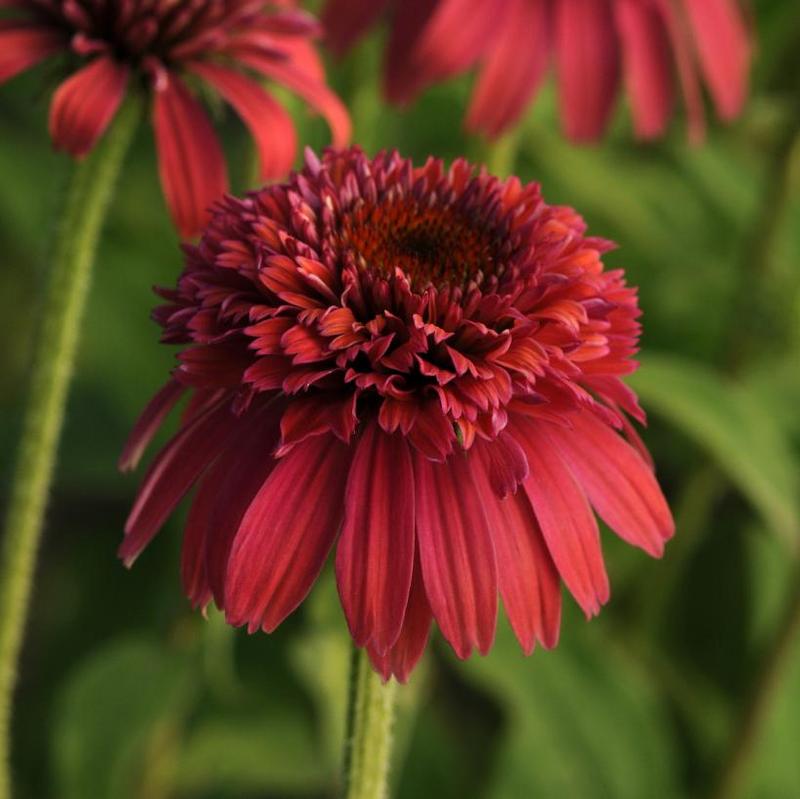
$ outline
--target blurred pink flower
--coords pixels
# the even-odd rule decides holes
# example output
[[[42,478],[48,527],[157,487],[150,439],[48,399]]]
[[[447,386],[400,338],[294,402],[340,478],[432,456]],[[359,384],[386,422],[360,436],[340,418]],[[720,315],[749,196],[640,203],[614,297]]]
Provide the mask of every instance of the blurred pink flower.
[[[622,82],[629,97],[636,136],[647,139],[663,135],[673,110],[677,84],[686,103],[690,136],[695,141],[704,135],[704,116],[701,83],[705,83],[720,117],[729,121],[741,111],[747,92],[751,45],[738,0],[491,0],[327,0],[323,20],[330,45],[341,54],[386,13],[392,22],[385,60],[385,90],[390,101],[407,103],[432,84],[477,66],[478,75],[466,121],[469,129],[495,137],[516,123],[539,87],[552,60],[556,69],[562,123],[567,136],[576,141],[594,141],[604,133]]]
[[[152,110],[162,188],[175,223],[183,236],[195,235],[207,219],[207,208],[227,190],[227,176],[222,150],[207,116],[185,79],[209,86],[233,107],[250,130],[258,148],[262,179],[285,177],[293,162],[297,143],[292,119],[250,73],[265,76],[298,93],[329,120],[335,144],[346,144],[350,134],[348,114],[336,96],[326,87],[320,62],[309,40],[319,29],[314,19],[292,7],[294,2],[267,3],[260,0],[0,0],[0,7],[8,13],[0,21],[0,84],[48,57],[64,53],[68,74],[55,92],[50,109],[49,128],[55,146],[79,158],[89,152],[111,122],[131,82],[144,85],[152,95]]]
[[[120,554],[128,565],[141,553],[190,487],[198,484],[185,529],[182,570],[185,590],[196,607],[215,601],[230,623],[271,632],[305,599],[336,541],[336,580],[353,641],[367,649],[378,672],[405,681],[425,648],[432,618],[460,658],[492,647],[499,594],[523,651],[557,644],[563,580],[588,617],[597,613],[610,594],[593,508],[621,538],[657,557],[673,532],[673,521],[643,447],[625,414],[644,421],[634,393],[620,379],[636,369],[639,312],[634,289],[626,287],[622,270],[604,271],[601,256],[612,244],[586,235],[584,222],[572,209],[546,205],[537,185],[497,179],[459,159],[449,169],[433,158],[418,168],[394,152],[371,159],[356,149],[307,156],[306,167],[283,184],[219,203],[199,245],[188,247],[185,271],[156,314],[167,342],[183,346],[172,378],[143,411],[120,461],[130,469],[182,394],[192,394],[177,431],[149,467],[128,520]]]

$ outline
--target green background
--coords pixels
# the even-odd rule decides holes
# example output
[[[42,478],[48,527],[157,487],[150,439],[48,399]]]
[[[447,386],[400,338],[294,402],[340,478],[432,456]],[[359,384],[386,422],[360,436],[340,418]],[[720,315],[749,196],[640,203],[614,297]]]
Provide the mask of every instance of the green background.
[[[471,86],[469,76],[437,87],[405,112],[386,108],[379,95],[380,37],[374,36],[343,62],[331,65],[330,79],[353,111],[356,141],[370,152],[391,146],[420,161],[430,154],[488,160],[498,171],[541,182],[547,201],[573,205],[585,215],[591,231],[620,243],[605,263],[625,267],[644,307],[643,368],[632,380],[652,418],[645,435],[678,522],[678,534],[659,563],[604,535],[613,598],[598,619],[588,624],[568,599],[560,646],[524,659],[502,623],[491,655],[459,663],[437,636],[402,698],[393,786],[398,797],[575,798],[708,796],[780,625],[800,549],[798,498],[800,401],[800,15],[795,0],[757,2],[758,48],[749,105],[741,119],[725,129],[713,122],[705,146],[689,148],[680,115],[665,141],[643,145],[632,141],[627,110],[622,107],[601,147],[573,148],[558,134],[553,86],[549,84],[516,133],[494,147],[462,135],[459,124]],[[71,799],[190,797],[325,797],[336,794],[349,641],[328,573],[308,602],[271,636],[229,630],[213,612],[207,621],[191,611],[180,591],[178,565],[182,513],[173,518],[129,573],[114,556],[138,478],[119,475],[114,464],[129,427],[174,361],[147,315],[155,302],[150,286],[173,283],[182,261],[159,191],[151,130],[141,126],[103,235],[38,570],[16,701],[14,764],[19,797]],[[0,88],[0,452],[4,495],[20,421],[49,247],[71,164],[53,153],[46,133],[47,100],[54,75],[45,66]],[[742,797],[777,799],[800,795],[800,649],[791,641],[742,786]],[[238,189],[252,153],[238,120],[219,110],[217,119]],[[328,140],[324,124],[292,101],[301,141],[320,147]]]

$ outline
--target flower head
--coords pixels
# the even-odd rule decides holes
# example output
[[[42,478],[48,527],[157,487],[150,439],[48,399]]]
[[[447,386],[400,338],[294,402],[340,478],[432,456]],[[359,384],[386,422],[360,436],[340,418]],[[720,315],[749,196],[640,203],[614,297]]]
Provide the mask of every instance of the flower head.
[[[690,137],[695,140],[703,136],[704,122],[701,81],[706,84],[720,118],[730,120],[740,113],[746,94],[750,49],[749,38],[737,0],[441,0],[403,2],[399,0],[328,0],[323,18],[332,47],[343,53],[386,11],[392,16],[392,30],[386,55],[385,91],[391,101],[407,103],[426,87],[477,65],[479,74],[467,118],[467,128],[495,137],[514,124],[536,93],[551,61],[555,61],[562,119],[566,134],[575,141],[598,140],[606,127],[622,81],[629,96],[635,132],[642,139],[663,135],[671,115],[678,83],[688,109]]]
[[[523,650],[556,644],[560,619],[560,582],[565,583],[587,615],[596,614],[610,593],[593,509],[625,540],[657,557],[673,531],[672,519],[641,444],[625,416],[644,417],[622,376],[633,371],[639,328],[636,296],[619,270],[604,271],[601,257],[611,243],[585,235],[585,224],[573,210],[544,203],[538,185],[497,179],[459,159],[448,169],[437,159],[417,168],[394,152],[370,158],[356,149],[307,156],[305,168],[286,183],[219,204],[198,246],[188,246],[186,266],[175,290],[161,291],[167,302],[155,312],[165,341],[182,347],[173,377],[144,411],[123,454],[122,467],[131,467],[180,395],[192,394],[177,434],[156,457],[140,489],[119,553],[128,564],[137,557],[190,486],[197,483],[182,550],[184,589],[197,607],[214,600],[232,624],[271,632],[307,595],[337,538],[335,565],[341,601],[355,643],[367,647],[378,671],[405,679],[425,648],[432,617],[460,658],[492,647],[499,593]]]
[[[55,146],[78,158],[89,152],[112,120],[131,82],[143,83],[152,96],[154,125],[162,187],[177,228],[185,236],[194,235],[206,221],[208,207],[228,189],[223,154],[208,117],[189,86],[206,84],[230,104],[249,128],[258,148],[262,179],[285,177],[294,161],[296,138],[291,117],[253,76],[262,75],[298,93],[329,120],[335,144],[344,145],[349,137],[349,120],[344,107],[325,85],[321,65],[309,39],[318,30],[314,19],[291,7],[289,0],[269,3],[262,0],[1,0],[0,7],[9,13],[0,22],[0,83],[51,55],[64,54],[71,73],[56,90],[50,108],[49,128]]]

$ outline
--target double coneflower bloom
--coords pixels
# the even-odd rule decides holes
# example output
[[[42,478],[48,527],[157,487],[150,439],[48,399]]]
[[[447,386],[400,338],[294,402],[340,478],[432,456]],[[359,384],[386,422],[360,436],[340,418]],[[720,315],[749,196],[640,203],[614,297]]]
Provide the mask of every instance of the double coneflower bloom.
[[[601,137],[613,109],[622,80],[629,96],[635,131],[642,139],[662,135],[673,110],[677,84],[687,107],[690,135],[695,140],[703,134],[704,118],[701,83],[705,83],[721,119],[729,120],[740,112],[746,93],[750,50],[749,35],[737,0],[464,0],[328,0],[323,17],[332,47],[344,52],[385,13],[391,17],[392,28],[386,53],[385,90],[390,100],[405,104],[428,86],[477,66],[479,74],[467,117],[468,128],[495,136],[515,123],[538,90],[552,60],[556,67],[562,122],[567,136],[580,142]]]
[[[0,21],[0,83],[50,56],[62,55],[68,76],[56,90],[50,108],[50,130],[55,146],[79,158],[89,152],[107,128],[131,84],[143,84],[152,96],[152,114],[163,190],[176,225],[184,236],[194,235],[204,223],[208,206],[227,191],[227,176],[222,150],[209,120],[195,93],[204,83],[229,103],[249,128],[257,145],[262,179],[285,177],[292,165],[297,144],[293,124],[287,112],[261,85],[262,78],[274,81],[299,94],[326,117],[332,129],[334,144],[345,145],[350,135],[347,111],[325,85],[323,72],[309,38],[318,32],[315,21],[286,2],[251,0],[0,0],[0,9],[7,13]]]
[[[612,244],[586,235],[584,222],[572,209],[546,205],[537,185],[497,179],[459,159],[448,169],[437,159],[417,167],[393,152],[371,159],[355,149],[307,155],[305,168],[286,183],[218,203],[199,245],[187,247],[187,262],[176,289],[160,291],[167,303],[155,311],[165,342],[180,345],[179,366],[142,415],[123,454],[122,466],[132,467],[181,395],[190,395],[177,432],[152,462],[128,520],[120,554],[129,565],[142,551],[189,488],[196,487],[185,531],[182,571],[185,589],[196,607],[215,601],[231,624],[272,631],[305,599],[333,547],[341,603],[355,644],[366,647],[379,673],[405,680],[425,648],[432,618],[460,658],[492,647],[499,595],[524,652],[557,643],[563,582],[589,617],[610,597],[595,511],[622,539],[658,557],[674,529],[648,458],[627,417],[643,421],[643,412],[621,378],[634,370],[639,327],[636,295],[619,270],[605,271],[600,257]]]

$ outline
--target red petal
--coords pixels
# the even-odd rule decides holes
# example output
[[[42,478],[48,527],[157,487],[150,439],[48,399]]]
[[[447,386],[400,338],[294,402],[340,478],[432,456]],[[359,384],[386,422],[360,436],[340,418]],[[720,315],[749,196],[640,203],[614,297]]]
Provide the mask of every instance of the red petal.
[[[384,652],[394,644],[400,634],[409,594],[414,560],[414,477],[409,446],[403,436],[385,434],[373,420],[365,430],[357,446],[348,479],[345,497],[345,516],[342,534],[337,547],[336,572],[340,596],[350,630],[356,645],[361,646],[370,643],[377,652]]]
[[[368,645],[367,650],[374,667],[386,681],[392,675],[401,683],[407,682],[411,672],[423,654],[428,639],[432,617],[424,587],[418,556],[415,563],[408,602],[402,629],[399,638],[392,648],[383,654],[379,653],[374,647]]]
[[[346,108],[341,101],[323,82],[311,78],[306,72],[292,65],[259,55],[258,54],[240,54],[240,60],[298,94],[325,118],[331,129],[334,147],[345,147],[349,141],[351,136],[351,122]]]
[[[626,85],[630,96],[636,134],[643,138],[652,138],[664,133],[674,101],[674,90],[672,72],[672,60],[667,33],[662,17],[653,6],[643,4],[638,0],[617,0],[615,7],[616,19],[622,44]]]
[[[15,75],[33,66],[48,56],[57,52],[65,47],[65,38],[62,34],[52,30],[27,27],[23,24],[16,26],[12,25],[0,28],[0,83],[5,82]]]
[[[209,63],[194,63],[190,68],[215,88],[236,111],[248,127],[257,145],[260,163],[260,175],[263,180],[283,178],[291,169],[296,153],[297,141],[293,121],[285,109],[266,92],[258,83],[235,71]]]
[[[556,14],[556,33],[560,104],[566,135],[575,141],[590,141],[598,139],[602,135],[613,107],[619,76],[618,50],[610,0],[558,0]]]
[[[210,408],[177,433],[164,447],[153,462],[141,484],[136,500],[125,525],[125,537],[117,553],[129,567],[161,526],[183,496],[207,466],[219,453],[228,437],[236,428],[236,419],[231,412],[226,401]]]
[[[543,423],[520,417],[514,420],[513,433],[525,450],[530,465],[530,476],[524,485],[552,558],[563,580],[587,616],[595,615],[609,598],[609,585],[601,550],[597,523],[583,491],[546,437],[540,433]]]
[[[591,503],[601,517],[619,536],[632,545],[640,547],[655,558],[663,554],[664,544],[674,533],[674,523],[668,506],[652,471],[638,453],[615,432],[590,412],[572,414],[573,430],[553,427],[546,428],[546,435],[559,450],[585,491]]]
[[[724,119],[731,119],[737,116],[741,110],[747,93],[750,52],[749,38],[741,10],[733,0],[683,0],[694,36],[702,69],[720,117]]]
[[[128,471],[135,468],[153,437],[171,410],[183,394],[186,388],[172,378],[153,396],[137,420],[125,444],[118,462],[118,468],[123,471]]]
[[[230,624],[239,625],[247,622],[251,631],[260,628],[270,633],[302,602],[318,575],[341,524],[344,492],[349,467],[350,449],[332,436],[314,438],[299,444],[280,460],[260,489],[244,516],[235,538],[229,561],[225,594],[226,616]]]
[[[487,490],[492,463],[491,450],[496,443],[479,441],[473,449],[473,455],[483,467],[477,473],[496,553],[499,589],[512,627],[524,652],[530,654],[537,639],[547,648],[553,648],[558,642],[561,612],[560,580],[528,499],[524,492],[502,499],[495,497]]]
[[[227,175],[221,148],[206,114],[198,102],[192,97],[184,83],[174,76],[169,76],[166,86],[155,91],[154,125],[162,186],[172,217],[181,235],[189,237],[197,233],[208,219],[208,209],[214,201],[222,197],[227,189]]]
[[[341,55],[366,33],[369,28],[375,23],[388,4],[388,0],[328,0],[322,14],[322,21],[325,32],[326,41],[334,52]]]
[[[519,119],[526,105],[539,86],[547,66],[551,39],[547,6],[544,0],[511,0],[505,15],[501,19],[485,59],[471,102],[467,118],[467,127],[474,131],[480,131],[490,136],[497,136]]]
[[[435,10],[438,0],[405,0],[402,11],[394,15],[391,32],[385,55],[385,93],[392,102],[405,103],[412,99],[425,84],[424,76],[420,76],[411,58],[420,33]]]
[[[219,609],[224,609],[224,587],[228,560],[234,536],[249,505],[277,462],[273,456],[278,434],[280,413],[272,405],[255,414],[231,441],[226,450],[215,462],[202,479],[186,524],[182,560],[182,570],[184,589],[195,606],[206,605],[212,595]]]
[[[103,56],[81,69],[61,84],[55,93],[50,107],[49,122],[50,134],[57,149],[62,149],[77,157],[82,156],[89,152],[108,126],[124,97],[129,71],[127,66],[120,64],[107,56]]]
[[[418,544],[426,592],[434,615],[443,634],[460,658],[467,658],[474,646],[484,655],[491,647],[495,632],[497,597],[497,578],[494,552],[482,496],[471,472],[470,459],[461,452],[454,453],[445,464],[434,464],[415,450],[414,461]]]

